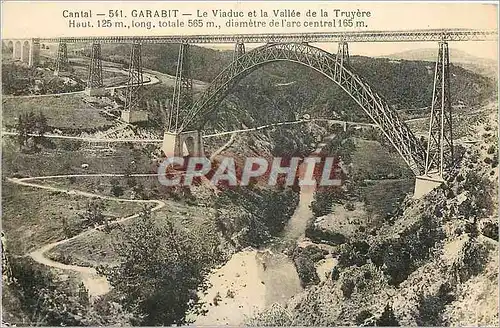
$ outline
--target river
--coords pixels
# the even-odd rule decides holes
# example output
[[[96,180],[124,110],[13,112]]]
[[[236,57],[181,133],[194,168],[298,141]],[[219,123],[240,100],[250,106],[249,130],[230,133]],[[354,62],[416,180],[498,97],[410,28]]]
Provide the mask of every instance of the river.
[[[278,247],[270,247],[260,250],[249,248],[234,254],[227,263],[210,274],[208,279],[211,286],[201,299],[206,303],[205,308],[209,311],[204,315],[197,316],[194,325],[243,325],[246,318],[264,309],[268,306],[277,302],[283,304],[293,296],[302,291],[300,280],[293,262],[288,256],[281,252],[271,250]],[[296,241],[304,236],[308,220],[312,217],[310,205],[314,197],[315,186],[301,186],[299,202],[294,213],[288,222],[279,241],[287,242]],[[220,296],[216,306],[213,300]]]

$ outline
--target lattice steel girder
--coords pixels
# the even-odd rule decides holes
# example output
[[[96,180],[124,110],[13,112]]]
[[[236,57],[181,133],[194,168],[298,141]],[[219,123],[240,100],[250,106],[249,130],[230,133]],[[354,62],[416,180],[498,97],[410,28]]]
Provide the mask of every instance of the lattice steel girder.
[[[58,72],[67,70],[69,65],[67,50],[67,43],[64,41],[60,41],[58,44],[58,48],[55,71]]]
[[[86,42],[91,42],[97,40],[103,43],[125,43],[132,42],[137,39],[143,43],[218,43],[234,43],[240,40],[246,43],[273,43],[296,42],[339,42],[343,41],[350,42],[414,42],[437,41],[476,41],[497,40],[497,30],[451,29],[417,29],[415,30],[389,31],[363,31],[341,32],[296,33],[242,34],[210,35],[145,36],[141,37],[134,36],[89,37],[71,37],[63,38],[67,43]],[[42,38],[41,41],[48,42],[57,42],[60,38]]]
[[[450,94],[449,57],[449,50],[447,42],[439,42],[438,56],[435,67],[433,90],[433,95],[430,114],[429,131],[425,167],[425,175],[437,173],[442,179],[454,165],[453,141],[452,124],[452,111]]]
[[[182,124],[180,130],[188,129],[201,129],[197,124],[203,124],[208,114],[214,111],[233,86],[244,77],[259,67],[272,62],[283,61],[295,62],[311,68],[321,73],[337,84],[352,97],[369,116],[381,129],[416,175],[420,175],[424,171],[425,151],[423,147],[406,125],[402,122],[384,99],[371,89],[369,85],[359,76],[350,71],[347,67],[340,65],[336,57],[321,49],[302,43],[287,43],[285,44],[268,44],[257,48],[240,57],[219,74],[192,107]]]
[[[178,59],[176,73],[176,80],[173,93],[172,108],[167,129],[177,131],[180,125],[179,118],[182,115],[190,108],[193,102],[193,84],[191,74],[189,51],[189,43],[182,43],[179,47]]]
[[[140,42],[135,42],[131,44],[131,49],[129,67],[125,101],[125,109],[130,111],[138,108],[140,100],[140,92],[143,84],[142,53],[142,48]]]
[[[101,44],[97,42],[93,42],[91,48],[91,55],[87,83],[87,88],[99,88],[103,87],[102,67],[101,50]]]

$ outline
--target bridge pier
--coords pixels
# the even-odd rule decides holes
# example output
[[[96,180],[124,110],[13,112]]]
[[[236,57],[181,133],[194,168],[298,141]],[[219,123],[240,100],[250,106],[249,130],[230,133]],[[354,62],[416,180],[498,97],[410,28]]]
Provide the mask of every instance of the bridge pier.
[[[340,42],[339,41],[337,55],[337,59],[339,62],[341,66],[349,66],[350,64],[350,60],[348,43],[344,41]]]
[[[425,165],[425,175],[436,172],[441,177],[448,173],[454,166],[453,138],[452,129],[452,111],[450,93],[449,60],[449,51],[447,42],[443,41],[439,43],[438,56],[435,67],[433,90],[433,95],[430,116],[428,140],[427,151]]]
[[[35,66],[39,65],[40,55],[40,40],[38,39],[32,39],[30,43],[30,48],[28,65],[31,67],[35,67]]]
[[[440,41],[434,76],[433,89],[433,95],[431,107],[427,148],[425,162],[425,168],[424,175],[416,177],[414,197],[418,199],[431,191],[435,188],[444,183],[444,178],[454,167],[453,137],[452,130],[452,111],[450,93],[449,60],[449,54],[448,43],[445,41]]]
[[[88,73],[86,92],[89,96],[102,96],[106,94],[105,90],[103,86],[102,68],[101,49],[101,44],[98,42],[93,42],[91,48],[91,55]]]
[[[189,109],[193,102],[193,83],[191,75],[189,51],[190,47],[188,43],[182,43],[179,47],[178,59],[176,71],[176,80],[173,94],[171,110],[169,111],[168,124],[167,130],[171,131],[172,130],[177,131],[180,127],[179,117],[186,113],[180,112],[184,109]]]
[[[186,156],[199,157],[204,157],[204,152],[203,139],[200,131],[188,131],[184,132],[177,133],[173,132],[165,132],[162,145],[162,150],[167,157],[182,157]]]
[[[349,67],[350,65],[349,54],[348,43],[344,41],[340,41],[338,45],[338,49],[336,57],[336,63],[334,76],[337,81],[341,81],[343,78],[342,74],[344,70],[345,67]]]
[[[20,59],[20,52],[21,42],[16,40],[11,40],[7,43],[8,49],[12,51],[12,60],[16,60]]]
[[[237,59],[243,55],[245,54],[245,46],[243,41],[238,41],[235,45],[235,47],[233,55],[233,61]]]
[[[58,45],[58,49],[56,62],[56,66],[54,71],[54,75],[57,76],[59,75],[61,71],[67,71],[69,67],[69,63],[67,51],[67,43],[64,41],[60,41]]]
[[[421,175],[423,176],[416,176],[414,193],[413,196],[414,199],[419,199],[424,196],[426,195],[437,187],[443,184],[444,182],[443,178],[438,176],[427,176]]]
[[[125,103],[124,108],[121,113],[121,117],[125,122],[130,123],[144,122],[148,120],[148,112],[143,110],[139,110],[141,103],[141,90],[144,82],[142,64],[141,43],[135,41],[131,46],[130,60],[128,76],[127,87],[125,91]]]

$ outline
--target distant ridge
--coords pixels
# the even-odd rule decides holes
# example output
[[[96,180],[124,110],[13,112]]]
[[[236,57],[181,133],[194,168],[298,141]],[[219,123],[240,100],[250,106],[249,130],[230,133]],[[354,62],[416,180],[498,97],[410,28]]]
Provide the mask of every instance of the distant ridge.
[[[474,56],[464,51],[452,48],[450,48],[450,62],[464,68],[493,79],[498,79],[498,64],[495,60],[484,58]],[[428,61],[435,62],[437,55],[437,48],[422,48],[420,49],[409,50],[386,55],[381,56],[377,56],[381,58],[387,58],[399,60],[409,60]]]

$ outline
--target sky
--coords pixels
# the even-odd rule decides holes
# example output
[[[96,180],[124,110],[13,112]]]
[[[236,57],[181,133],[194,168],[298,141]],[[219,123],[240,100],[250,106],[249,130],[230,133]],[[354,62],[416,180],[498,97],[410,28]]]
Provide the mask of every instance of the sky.
[[[349,44],[349,51],[350,55],[354,55],[371,56],[371,57],[388,55],[410,50],[435,48],[437,57],[438,46],[438,42],[402,42],[358,43],[353,42]],[[475,41],[473,42],[449,42],[449,47],[453,50],[455,49],[466,52],[473,56],[488,59],[497,60],[498,56],[498,41]],[[313,45],[333,53],[337,52],[337,43],[317,43]],[[227,44],[221,44],[219,45],[203,46],[214,49],[223,50],[232,50],[235,46]],[[260,45],[258,44],[247,44],[246,49],[247,51]]]
[[[157,35],[229,34],[270,33],[338,32],[351,31],[372,31],[426,29],[446,29],[459,28],[489,30],[498,30],[498,2],[482,3],[478,1],[470,2],[461,1],[451,2],[380,2],[342,1],[206,1],[200,2],[190,1],[164,2],[140,1],[77,2],[51,1],[2,1],[2,38],[84,36]],[[81,10],[92,11],[96,20],[95,13],[107,13],[111,8],[123,10],[126,14],[136,10],[151,10],[176,9],[183,14],[182,19],[186,21],[197,16],[199,12],[206,12],[209,19],[222,28],[195,27],[142,29],[130,28],[68,28],[68,18],[63,17],[63,10],[77,11]],[[370,12],[370,17],[365,18],[366,28],[346,28],[293,28],[279,27],[257,28],[226,28],[224,24],[228,18],[213,17],[213,9],[240,11],[244,13],[265,11],[269,13],[270,18],[258,18],[268,22],[273,19],[273,11],[287,9],[301,11],[303,20],[313,19],[305,17],[305,13],[310,10],[318,12],[322,10],[329,12],[328,19],[332,19],[336,10],[347,12],[355,12],[359,11]],[[358,55],[379,56],[415,49],[437,47],[437,43],[428,42],[424,43],[399,42],[401,43],[350,43],[350,53]],[[449,47],[467,52],[475,56],[493,59],[498,59],[498,42],[452,42]],[[331,43],[318,46],[328,51],[336,52],[337,44]],[[216,48],[231,49],[233,45],[211,45]],[[247,45],[248,48],[258,45]],[[142,19],[132,18],[137,21]],[[249,19],[246,15],[243,19]]]

